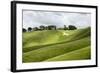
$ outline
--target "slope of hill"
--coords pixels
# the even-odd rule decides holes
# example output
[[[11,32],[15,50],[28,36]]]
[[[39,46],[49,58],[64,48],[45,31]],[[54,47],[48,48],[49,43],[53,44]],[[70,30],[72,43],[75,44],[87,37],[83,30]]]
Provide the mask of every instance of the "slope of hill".
[[[23,33],[23,62],[34,62],[49,61],[53,61],[68,60],[75,60],[90,59],[90,28],[84,28],[86,29],[70,30],[52,30],[36,31]]]
[[[78,60],[82,59],[80,60],[84,59],[82,60],[86,59],[90,59],[90,46],[86,46],[88,47],[83,48],[73,51],[71,51],[71,52],[60,55],[59,55],[55,57],[50,58],[44,61],[57,61],[55,60],[59,61],[70,60]]]

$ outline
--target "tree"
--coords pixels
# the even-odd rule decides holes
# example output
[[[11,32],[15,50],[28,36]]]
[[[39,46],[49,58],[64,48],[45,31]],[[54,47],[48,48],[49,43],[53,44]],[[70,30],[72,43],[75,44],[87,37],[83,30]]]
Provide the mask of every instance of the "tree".
[[[45,30],[48,30],[48,26],[47,27],[46,25]]]
[[[49,25],[48,28],[48,30],[56,30],[56,26],[54,25]]]
[[[70,30],[74,30],[78,28],[73,25],[69,25],[68,28]]]
[[[32,29],[30,26],[28,29],[29,32],[33,30]]]
[[[34,27],[33,30],[35,31],[39,30],[38,27]]]
[[[45,26],[41,25],[40,28],[41,30],[45,30]]]
[[[68,30],[68,26],[67,28],[65,24],[64,26],[64,30]]]
[[[22,31],[25,32],[27,31],[24,27]]]

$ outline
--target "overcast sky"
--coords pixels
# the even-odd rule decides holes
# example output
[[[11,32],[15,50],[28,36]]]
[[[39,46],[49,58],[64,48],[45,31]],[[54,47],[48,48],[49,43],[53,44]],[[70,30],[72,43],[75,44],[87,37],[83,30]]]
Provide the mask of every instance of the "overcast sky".
[[[31,28],[37,27],[41,25],[45,25],[46,26],[51,25],[55,25],[59,28],[60,27],[64,27],[64,25],[68,26],[69,25],[74,25],[78,28],[84,28],[90,26],[91,22],[91,14],[89,13],[81,13],[67,12],[54,12],[50,11],[52,12],[48,11],[32,11],[26,10],[28,11],[24,10],[23,13],[23,28],[27,28],[26,29],[29,27],[33,27]]]

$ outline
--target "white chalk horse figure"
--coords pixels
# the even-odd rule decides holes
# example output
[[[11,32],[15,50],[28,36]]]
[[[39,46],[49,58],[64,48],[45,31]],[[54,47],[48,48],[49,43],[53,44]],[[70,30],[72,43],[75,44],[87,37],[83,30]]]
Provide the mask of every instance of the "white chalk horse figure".
[[[65,32],[63,32],[63,35],[68,36],[69,34]]]

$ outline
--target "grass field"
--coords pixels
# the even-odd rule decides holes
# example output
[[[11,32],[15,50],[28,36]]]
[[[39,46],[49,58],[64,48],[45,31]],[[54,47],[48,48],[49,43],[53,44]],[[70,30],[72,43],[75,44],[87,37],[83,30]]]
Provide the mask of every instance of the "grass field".
[[[90,34],[91,36],[90,31],[90,27],[87,28],[74,30],[46,30],[40,31],[24,32],[23,35],[23,54],[22,59],[24,63],[34,62],[51,61],[57,61],[74,60],[83,60],[90,59],[91,57],[91,47],[90,49],[91,44],[89,43],[91,43],[90,38],[91,40]]]

